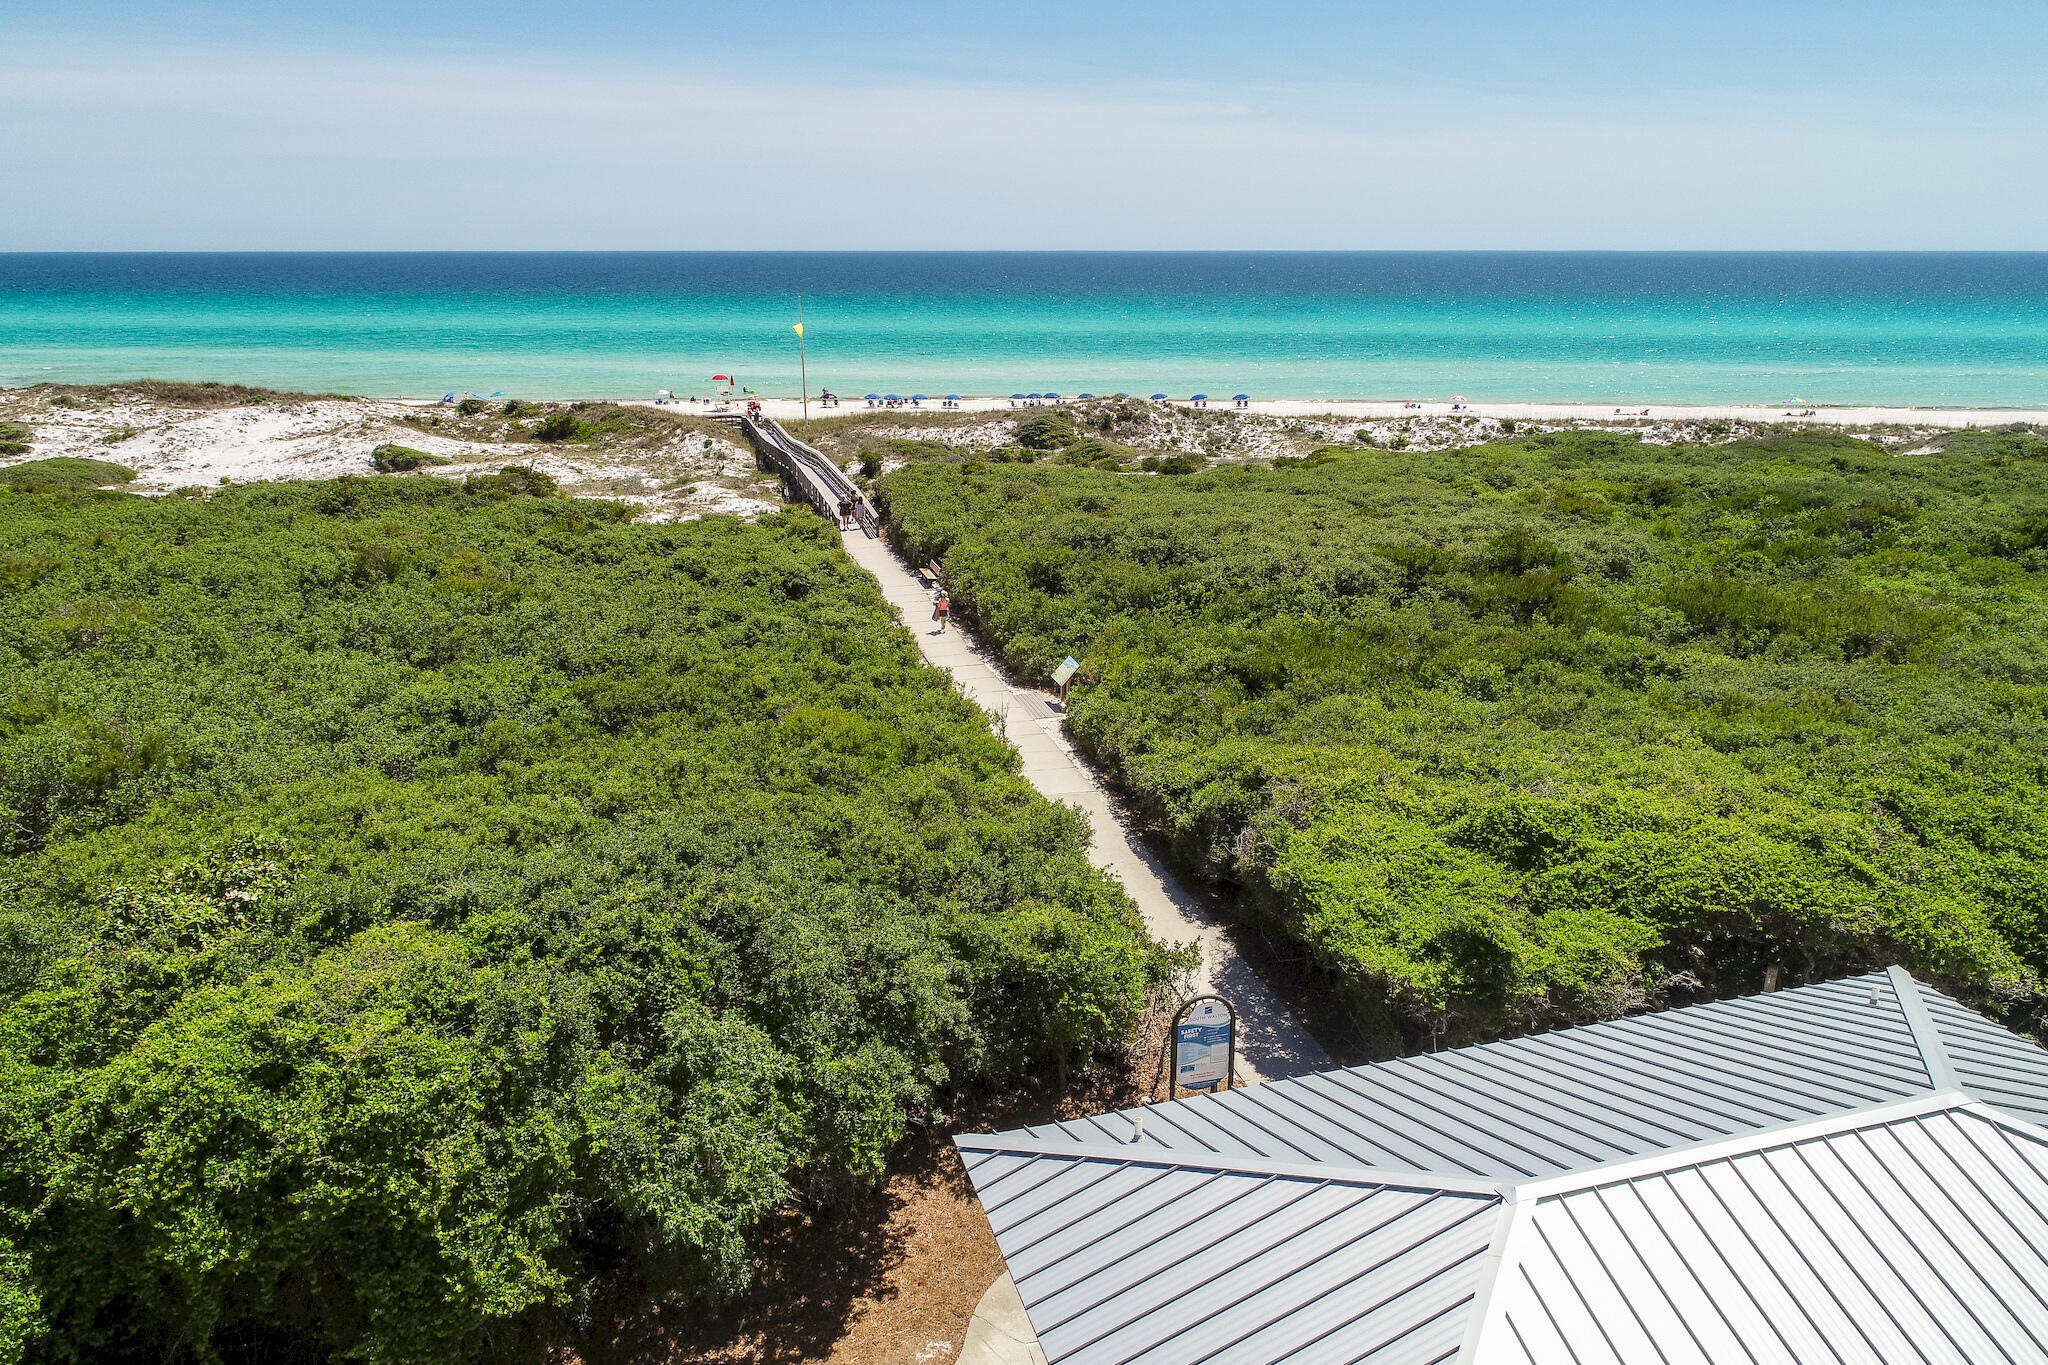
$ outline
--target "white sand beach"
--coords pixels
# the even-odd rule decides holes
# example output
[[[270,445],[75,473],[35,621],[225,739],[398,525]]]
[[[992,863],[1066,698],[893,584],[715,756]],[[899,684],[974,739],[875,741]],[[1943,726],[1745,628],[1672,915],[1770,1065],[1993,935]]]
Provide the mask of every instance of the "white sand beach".
[[[1603,424],[1644,420],[1669,423],[1724,421],[1754,423],[1800,422],[1838,428],[1917,426],[1948,428],[1986,427],[2020,423],[2048,423],[2048,406],[2036,409],[1981,409],[1867,406],[1849,407],[1635,404],[1623,406],[1575,403],[1454,403],[1449,400],[1417,401],[1346,399],[1254,399],[1239,409],[1229,397],[1213,398],[1204,406],[1211,411],[1242,411],[1277,418],[1329,418],[1353,421],[1447,416],[1455,413],[1484,418],[1564,424]],[[954,408],[944,408],[937,401],[888,409],[897,412],[1009,412],[1025,406],[1005,398],[964,397]],[[859,399],[843,399],[838,407],[826,407],[814,398],[807,407],[810,418],[824,418],[876,411]],[[805,405],[795,398],[760,398],[766,414],[784,422],[805,416]],[[713,411],[711,404],[682,405],[685,411]],[[1171,406],[1186,408],[1194,406],[1185,397],[1168,400]],[[725,409],[736,412],[742,405],[735,401]],[[1065,399],[1063,406],[1077,407],[1077,400]]]
[[[674,432],[655,441],[541,444],[487,413],[465,420],[450,405],[422,400],[326,398],[193,408],[115,388],[107,390],[0,389],[0,417],[29,427],[30,450],[9,460],[78,456],[113,461],[137,471],[131,490],[148,493],[266,480],[317,479],[373,472],[371,452],[384,443],[402,444],[448,462],[419,472],[457,478],[516,462],[542,470],[574,494],[634,501],[651,520],[681,519],[713,513],[754,515],[779,505],[773,480],[759,472],[739,430],[704,418],[738,415],[744,403],[638,402],[616,406],[661,409]],[[1895,449],[1918,449],[1956,428],[2048,423],[2048,411],[1890,407],[1832,408],[1642,405],[1631,408],[1577,404],[1417,403],[1356,400],[1255,400],[1240,408],[1227,398],[1198,410],[1186,400],[1139,404],[1137,423],[1120,422],[1121,438],[1151,449],[1229,461],[1261,460],[1351,440],[1366,427],[1417,454],[1503,435],[1509,421],[1522,433],[1584,426],[1626,431],[1650,443],[1714,442],[1770,426],[1816,426],[1878,436]],[[861,443],[938,437],[963,448],[992,448],[1011,440],[1012,420],[1035,410],[1005,398],[969,398],[955,406],[871,407],[857,399],[831,408],[812,400],[808,416],[830,422],[813,436],[848,459]],[[759,399],[766,414],[786,422],[805,415],[800,399]],[[846,419],[843,438],[827,439],[837,422]],[[1066,411],[1089,406],[1069,399]]]
[[[441,405],[400,400],[340,398],[195,409],[139,397],[94,397],[69,406],[51,402],[52,394],[32,389],[0,390],[0,420],[23,422],[32,433],[29,452],[0,463],[65,456],[112,461],[137,472],[128,490],[145,493],[273,480],[315,480],[373,473],[372,452],[383,443],[400,444],[448,462],[420,470],[422,474],[458,478],[516,463],[546,472],[572,494],[634,501],[652,520],[678,520],[717,512],[751,516],[780,505],[775,482],[757,471],[742,434],[703,423],[657,448],[618,449],[577,444],[551,445],[474,438]],[[451,421],[444,431],[421,425],[445,413]]]

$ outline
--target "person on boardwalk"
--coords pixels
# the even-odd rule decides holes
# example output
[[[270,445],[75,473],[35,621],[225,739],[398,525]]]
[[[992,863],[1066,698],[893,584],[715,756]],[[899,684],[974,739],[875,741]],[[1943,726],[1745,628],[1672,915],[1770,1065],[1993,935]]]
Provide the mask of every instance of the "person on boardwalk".
[[[936,633],[945,633],[950,610],[950,601],[948,592],[942,587],[936,591],[933,601],[933,620],[937,623],[938,629]]]

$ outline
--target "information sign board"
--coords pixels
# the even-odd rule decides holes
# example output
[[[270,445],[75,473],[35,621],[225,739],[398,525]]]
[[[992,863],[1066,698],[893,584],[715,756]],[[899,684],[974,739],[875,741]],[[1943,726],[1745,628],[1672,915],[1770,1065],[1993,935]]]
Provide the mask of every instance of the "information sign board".
[[[1175,1084],[1183,1088],[1199,1090],[1213,1087],[1227,1081],[1231,1061],[1234,1018],[1228,1005],[1219,998],[1209,997],[1194,1002],[1175,1024]]]
[[[1053,682],[1059,686],[1064,687],[1077,672],[1080,666],[1079,662],[1069,655],[1053,671],[1051,675]]]

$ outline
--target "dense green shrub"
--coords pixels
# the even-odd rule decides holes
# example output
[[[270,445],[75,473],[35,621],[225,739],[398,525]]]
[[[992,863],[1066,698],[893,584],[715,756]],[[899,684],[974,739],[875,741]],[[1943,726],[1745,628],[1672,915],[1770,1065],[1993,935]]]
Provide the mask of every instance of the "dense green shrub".
[[[545,442],[560,442],[576,439],[579,434],[579,425],[576,418],[568,412],[551,414],[537,422],[532,429],[536,439]]]
[[[1084,466],[1114,471],[1123,470],[1129,462],[1139,459],[1138,453],[1131,448],[1096,436],[1081,436],[1069,443],[1059,452],[1059,463]]]
[[[26,424],[10,421],[0,421],[0,456],[13,456],[27,453],[31,447],[32,431]]]
[[[489,406],[488,402],[481,398],[473,396],[466,396],[456,405],[456,409],[459,414],[465,416],[472,416],[485,412]]]
[[[0,483],[18,491],[47,490],[88,490],[112,486],[133,481],[137,476],[134,470],[118,463],[71,456],[61,456],[27,461],[0,469]]]
[[[1034,795],[983,717],[931,670],[815,516],[630,526],[609,505],[489,494],[430,479],[227,488],[206,501],[0,496],[0,1357],[113,1361],[342,1355],[387,1361],[523,1358],[551,1350],[606,1276],[640,1276],[692,1307],[728,1294],[747,1277],[755,1225],[791,1197],[827,1202],[873,1179],[908,1121],[942,1107],[952,1086],[1085,1059],[1120,1044],[1161,968],[1126,896],[1086,862],[1082,820]]]
[[[1362,1020],[1397,1023],[1407,1043],[1596,1017],[1685,992],[1757,989],[1772,965],[1796,981],[1897,959],[2030,1017],[2048,949],[2048,468],[2017,433],[1970,435],[1943,453],[1898,454],[1846,437],[1799,434],[1693,450],[1591,433],[1549,434],[1416,459],[1339,446],[1271,470],[1227,468],[1164,481],[1061,468],[919,466],[885,475],[878,496],[911,557],[943,559],[956,611],[990,633],[1019,670],[1038,677],[1069,652],[1085,662],[1071,702],[1072,733],[1137,796],[1183,862],[1226,884],[1350,986]]]
[[[495,498],[530,497],[552,498],[560,495],[557,481],[551,476],[523,465],[506,465],[495,475],[470,475],[465,480],[465,486],[469,491]]]
[[[1017,444],[1029,449],[1047,451],[1071,446],[1078,438],[1073,422],[1065,413],[1057,411],[1044,411],[1016,423],[1014,438]]]
[[[2048,459],[2048,429],[2034,424],[2016,423],[1993,428],[1965,428],[1948,433],[1939,443],[1945,451],[1996,460],[2012,459],[2035,460]]]
[[[436,456],[422,450],[386,442],[374,448],[371,454],[372,465],[378,472],[387,473],[409,472],[428,465],[444,465],[451,462],[445,457]]]

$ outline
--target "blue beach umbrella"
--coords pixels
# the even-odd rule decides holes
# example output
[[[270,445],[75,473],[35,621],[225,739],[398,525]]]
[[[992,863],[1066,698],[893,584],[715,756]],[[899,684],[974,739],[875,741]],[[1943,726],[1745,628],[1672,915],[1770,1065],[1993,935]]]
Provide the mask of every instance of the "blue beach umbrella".
[[[1242,402],[1249,401],[1250,395],[1245,393],[1241,393],[1234,396],[1234,401]]]
[[[961,396],[956,393],[951,393],[944,396],[946,401],[960,401]]]
[[[1039,392],[1034,392],[1029,394],[1025,395],[1026,398],[1035,400],[1042,399],[1047,396]]]
[[[928,396],[920,393],[911,395],[911,401],[915,402],[928,401]]]
[[[1063,396],[1056,392],[1048,392],[1044,394],[1044,399],[1057,401]]]
[[[902,401],[901,396],[892,393],[885,395],[885,401],[896,402]]]
[[[1164,393],[1156,393],[1151,396],[1151,401],[1168,401],[1168,395]]]
[[[1025,399],[1028,395],[1021,393],[1014,393],[1009,397],[1014,401],[1020,401]]]
[[[1078,395],[1079,400],[1089,400],[1095,398],[1096,394],[1084,392]]]
[[[1205,393],[1197,393],[1192,396],[1190,401],[1207,401],[1208,397]]]
[[[879,401],[881,396],[875,393],[869,393],[864,396],[865,401]]]

